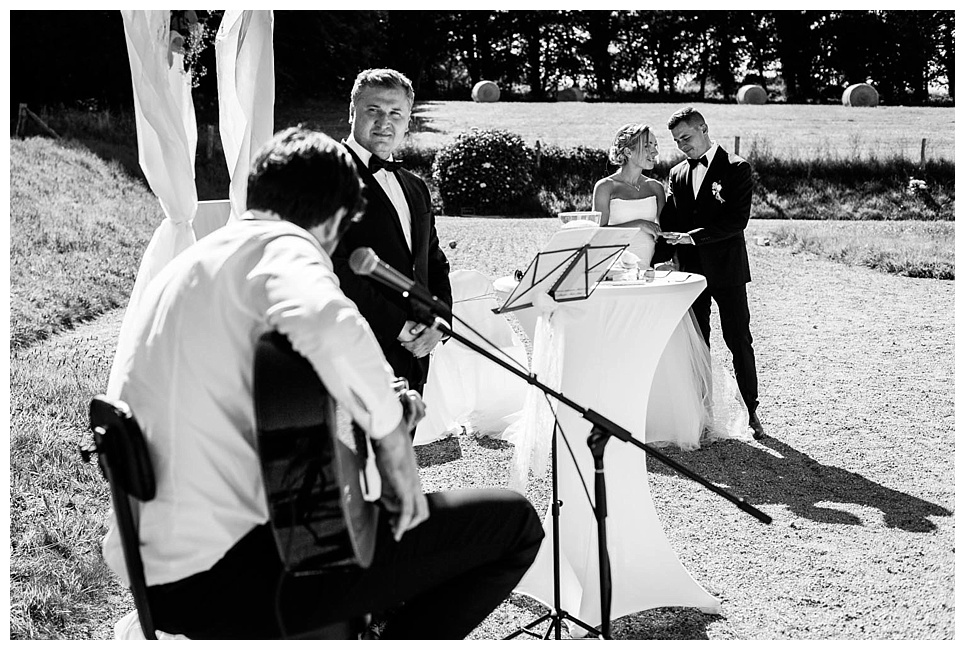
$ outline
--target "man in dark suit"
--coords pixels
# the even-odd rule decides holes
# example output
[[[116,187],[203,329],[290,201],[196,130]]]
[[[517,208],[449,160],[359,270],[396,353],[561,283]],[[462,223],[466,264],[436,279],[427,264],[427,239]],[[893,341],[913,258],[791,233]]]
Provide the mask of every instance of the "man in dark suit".
[[[439,245],[428,188],[422,179],[401,167],[393,156],[407,133],[414,96],[411,81],[399,72],[389,69],[368,69],[358,75],[351,93],[349,117],[353,132],[343,143],[354,158],[365,187],[366,207],[362,218],[345,232],[332,258],[343,292],[354,301],[374,332],[388,361],[397,375],[406,379],[411,389],[422,392],[428,375],[429,354],[442,338],[441,332],[417,323],[409,301],[399,293],[369,278],[356,275],[348,266],[349,256],[359,247],[370,247],[382,261],[424,286],[443,303],[450,306],[452,302],[448,260]]]
[[[703,336],[709,345],[711,297],[718,306],[722,335],[733,356],[733,364],[739,389],[749,412],[749,426],[753,427],[755,440],[764,438],[764,431],[757,414],[758,400],[758,384],[745,285],[751,280],[744,233],[750,215],[753,187],[752,170],[745,160],[726,151],[710,139],[707,123],[699,112],[689,107],[672,114],[668,126],[678,147],[688,157],[670,171],[667,202],[661,217],[662,228],[671,233],[667,240],[676,246],[676,256],[680,270],[701,274],[707,278],[707,287],[695,301],[692,308]]]

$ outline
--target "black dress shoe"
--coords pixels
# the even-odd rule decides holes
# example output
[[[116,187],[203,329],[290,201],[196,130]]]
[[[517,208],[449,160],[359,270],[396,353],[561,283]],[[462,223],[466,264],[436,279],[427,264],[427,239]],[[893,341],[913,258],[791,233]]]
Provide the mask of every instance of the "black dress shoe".
[[[753,430],[753,438],[756,440],[760,440],[765,438],[766,436],[762,425],[755,412],[749,415],[749,425]]]

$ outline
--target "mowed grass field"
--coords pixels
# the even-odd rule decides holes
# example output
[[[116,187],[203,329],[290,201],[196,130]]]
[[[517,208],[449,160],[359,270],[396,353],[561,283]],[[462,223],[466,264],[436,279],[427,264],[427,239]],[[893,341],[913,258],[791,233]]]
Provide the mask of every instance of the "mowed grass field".
[[[663,156],[681,157],[665,125],[671,113],[684,106],[693,105],[705,115],[711,134],[723,147],[732,149],[735,137],[740,137],[742,156],[753,149],[791,159],[847,158],[865,156],[885,158],[895,155],[919,161],[922,138],[927,139],[926,154],[928,158],[955,160],[955,108],[899,107],[852,108],[833,105],[769,105],[638,103],[478,103],[470,101],[417,101],[413,113],[415,120],[410,136],[411,146],[438,148],[449,142],[457,133],[474,128],[507,130],[520,135],[528,144],[554,145],[566,148],[582,146],[606,150],[619,127],[631,121],[651,124]],[[346,104],[333,102],[320,102],[276,112],[276,129],[301,122],[322,130],[335,137],[344,137],[349,131]]]

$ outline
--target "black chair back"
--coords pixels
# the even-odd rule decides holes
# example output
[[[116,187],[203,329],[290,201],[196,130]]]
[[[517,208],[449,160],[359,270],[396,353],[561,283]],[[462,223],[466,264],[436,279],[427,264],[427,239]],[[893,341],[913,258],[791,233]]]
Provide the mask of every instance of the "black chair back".
[[[154,498],[156,491],[155,477],[145,439],[129,407],[122,401],[109,399],[102,394],[92,398],[90,406],[90,427],[93,434],[93,444],[82,449],[83,460],[88,461],[92,453],[97,453],[99,466],[109,486],[129,580],[142,631],[146,639],[155,640],[156,636],[147,596],[137,523],[133,512],[131,498],[145,503]]]

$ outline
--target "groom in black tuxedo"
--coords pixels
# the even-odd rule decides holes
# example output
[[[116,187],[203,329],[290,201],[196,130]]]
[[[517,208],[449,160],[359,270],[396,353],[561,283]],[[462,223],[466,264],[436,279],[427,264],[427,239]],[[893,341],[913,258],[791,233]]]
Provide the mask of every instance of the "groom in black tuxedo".
[[[758,384],[747,300],[746,285],[751,279],[744,234],[750,215],[753,185],[751,168],[745,160],[726,151],[711,140],[705,120],[699,112],[689,107],[672,114],[668,126],[678,147],[688,158],[670,170],[667,203],[661,215],[661,227],[672,234],[667,240],[676,246],[676,255],[680,270],[700,274],[707,278],[707,287],[695,301],[692,308],[702,334],[709,346],[711,297],[718,306],[723,339],[733,355],[733,364],[739,389],[749,412],[749,425],[753,428],[755,440],[765,437],[758,415]]]
[[[442,338],[442,333],[416,323],[410,304],[401,294],[369,278],[356,275],[348,265],[349,256],[359,247],[371,247],[382,261],[424,286],[443,303],[450,306],[452,302],[448,260],[439,245],[428,188],[421,178],[402,168],[393,156],[407,133],[414,97],[413,85],[405,75],[390,69],[369,69],[358,74],[351,93],[349,116],[352,133],[343,143],[354,159],[365,186],[366,207],[361,219],[346,230],[332,257],[342,290],[357,306],[370,325],[396,375],[407,379],[410,388],[422,393],[428,374],[429,354]]]

